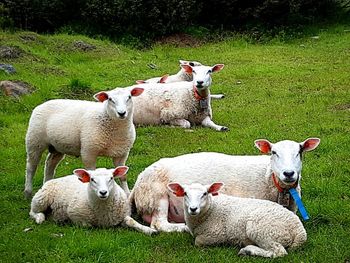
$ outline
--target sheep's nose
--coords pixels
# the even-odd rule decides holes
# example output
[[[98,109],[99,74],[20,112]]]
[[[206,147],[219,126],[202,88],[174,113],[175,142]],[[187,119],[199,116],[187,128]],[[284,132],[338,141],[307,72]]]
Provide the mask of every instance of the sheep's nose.
[[[190,211],[193,212],[195,212],[197,209],[197,207],[190,207]]]
[[[126,113],[126,111],[120,112],[118,111],[119,116],[121,117],[125,117]]]
[[[106,190],[102,190],[98,192],[102,195],[100,196],[104,196],[108,193],[107,192]]]
[[[294,173],[294,171],[285,171],[284,170],[283,175],[288,178],[293,177]]]
[[[204,81],[197,81],[198,86],[199,85],[203,85]]]

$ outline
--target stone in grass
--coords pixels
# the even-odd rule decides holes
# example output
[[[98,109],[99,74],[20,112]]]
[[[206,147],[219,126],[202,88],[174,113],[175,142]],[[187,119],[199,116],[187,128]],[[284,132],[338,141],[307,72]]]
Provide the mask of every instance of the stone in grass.
[[[77,40],[79,41],[74,41],[74,44],[73,42],[74,47],[83,51],[90,51],[96,49],[96,46],[92,45],[81,40]]]
[[[10,81],[6,80],[0,82],[0,88],[6,96],[11,96],[17,98],[18,98],[23,95],[32,93],[35,89],[34,90],[33,86],[26,82],[14,80],[15,81]]]
[[[9,74],[13,74],[17,72],[16,71],[14,67],[12,65],[8,64],[0,64],[0,70],[2,70]]]
[[[13,59],[18,58],[22,56],[24,52],[18,47],[12,46],[0,46],[0,58],[5,59]]]

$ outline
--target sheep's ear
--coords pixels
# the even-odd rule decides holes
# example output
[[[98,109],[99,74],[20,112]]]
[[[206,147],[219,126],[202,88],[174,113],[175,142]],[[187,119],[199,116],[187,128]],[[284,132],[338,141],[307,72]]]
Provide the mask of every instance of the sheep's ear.
[[[193,70],[192,67],[186,64],[182,64],[181,66],[184,70],[186,73],[190,73],[191,74]]]
[[[91,178],[90,174],[84,169],[76,169],[72,172],[77,176],[78,176],[78,178],[81,182],[86,183],[90,182],[90,178]]]
[[[305,142],[300,143],[302,151],[311,151],[318,147],[319,143],[320,143],[320,139],[318,138],[309,138],[304,141]]]
[[[167,75],[162,76],[160,80],[159,79],[159,83],[165,83],[167,79],[169,76],[169,74],[165,74]]]
[[[125,176],[128,171],[129,168],[126,166],[118,166],[118,168],[117,166],[113,172],[113,176],[116,177],[120,178]]]
[[[214,196],[218,195],[218,191],[222,188],[223,184],[224,183],[213,183],[213,184],[209,186],[207,191]]]
[[[168,186],[169,190],[173,192],[172,193],[178,197],[183,197],[185,193],[184,189],[183,188],[180,184],[176,183],[169,183]]]
[[[136,87],[131,90],[131,95],[134,96],[138,96],[142,94],[144,90],[145,89],[138,87]]]
[[[254,143],[257,148],[263,153],[270,153],[272,146],[272,145],[268,140],[264,139],[258,139],[260,140],[255,140]]]
[[[144,84],[147,82],[144,80],[136,80],[136,84]]]
[[[216,72],[220,71],[224,68],[224,64],[217,64],[212,67],[212,71],[213,73]]]
[[[109,97],[107,92],[102,91],[97,93],[94,95],[94,97],[97,101],[102,102],[108,99]]]

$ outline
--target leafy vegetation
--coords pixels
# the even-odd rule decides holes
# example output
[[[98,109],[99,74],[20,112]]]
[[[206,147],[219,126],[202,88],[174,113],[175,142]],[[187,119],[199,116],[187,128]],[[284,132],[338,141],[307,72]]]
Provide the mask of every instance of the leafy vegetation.
[[[137,139],[126,164],[130,166],[128,181],[131,187],[144,168],[160,158],[201,151],[216,151],[231,154],[260,154],[253,146],[253,141],[258,138],[267,138],[273,141],[288,139],[300,141],[313,136],[322,138],[318,149],[304,155],[303,181],[303,200],[312,220],[305,223],[308,234],[308,241],[303,247],[274,262],[348,262],[350,258],[350,182],[349,149],[350,117],[350,52],[349,48],[350,38],[349,27],[339,26],[311,31],[317,33],[283,42],[279,37],[263,42],[255,42],[246,37],[234,36],[215,43],[207,43],[194,47],[179,47],[158,44],[145,51],[135,50],[103,40],[97,40],[78,35],[59,34],[50,36],[24,32],[12,33],[0,32],[0,46],[15,46],[23,50],[22,57],[2,59],[2,63],[10,63],[16,68],[17,74],[10,75],[0,70],[0,80],[10,79],[26,81],[36,87],[36,92],[18,100],[0,95],[0,253],[2,262],[222,262],[271,262],[265,259],[237,257],[238,249],[234,247],[222,246],[207,248],[195,248],[190,234],[164,233],[151,237],[126,229],[92,229],[66,225],[57,225],[50,220],[41,225],[36,225],[28,216],[30,204],[23,196],[26,153],[24,143],[26,129],[31,112],[35,106],[47,100],[60,97],[80,97],[80,93],[91,93],[119,86],[123,87],[133,84],[135,80],[176,72],[179,68],[177,59],[194,59],[206,64],[225,63],[225,69],[213,76],[213,93],[224,93],[227,97],[220,101],[213,101],[214,120],[218,123],[230,127],[230,132],[222,133],[199,127],[188,130],[166,127],[137,127]],[[83,166],[79,158],[67,156],[57,168],[57,176],[69,175],[73,169]],[[43,156],[34,181],[34,191],[42,185],[44,160]],[[85,51],[74,47],[75,41],[82,41],[94,45],[96,49]],[[112,167],[111,159],[99,158],[98,167]],[[155,64],[157,68],[151,69],[147,64]]]

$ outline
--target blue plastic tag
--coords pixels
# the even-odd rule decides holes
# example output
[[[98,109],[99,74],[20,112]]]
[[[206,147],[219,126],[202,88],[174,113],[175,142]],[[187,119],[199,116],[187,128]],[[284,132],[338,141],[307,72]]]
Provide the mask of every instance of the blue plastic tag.
[[[290,188],[289,191],[295,201],[301,215],[304,220],[305,221],[309,220],[309,217],[307,212],[298,193],[295,188]]]

